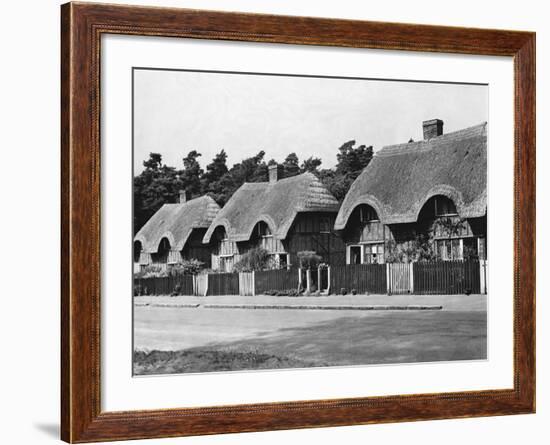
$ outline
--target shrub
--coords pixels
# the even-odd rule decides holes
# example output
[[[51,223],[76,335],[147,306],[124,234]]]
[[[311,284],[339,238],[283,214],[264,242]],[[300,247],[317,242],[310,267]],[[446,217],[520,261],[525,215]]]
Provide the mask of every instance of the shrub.
[[[351,294],[353,295],[357,295],[357,290],[355,289],[351,289]]]
[[[196,259],[192,259],[188,260],[183,260],[182,262],[175,265],[170,269],[170,274],[175,276],[180,275],[196,275],[204,269],[204,263]]]
[[[176,284],[174,287],[174,289],[171,294],[172,297],[176,296],[181,295],[182,288],[180,284]]]
[[[140,272],[134,274],[134,278],[150,278],[167,277],[168,273],[166,269],[161,266],[157,264],[146,265]]]
[[[135,296],[139,296],[143,295],[143,291],[141,285],[137,284],[136,283],[133,287],[133,295]]]
[[[340,294],[342,295],[346,295],[348,292],[349,291],[345,288],[341,288]]]
[[[268,251],[262,247],[259,246],[251,249],[241,256],[241,259],[234,265],[233,270],[236,272],[244,272],[259,271],[267,269],[270,267],[270,255]]]
[[[305,269],[316,269],[322,261],[322,257],[318,255],[313,251],[302,251],[297,253],[300,268]]]
[[[299,291],[296,289],[292,289],[288,291],[288,296],[295,297],[299,295]]]

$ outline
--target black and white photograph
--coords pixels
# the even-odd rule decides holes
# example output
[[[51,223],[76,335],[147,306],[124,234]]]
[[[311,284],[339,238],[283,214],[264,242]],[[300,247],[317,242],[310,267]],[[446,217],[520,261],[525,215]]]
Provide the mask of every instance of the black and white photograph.
[[[327,367],[439,363],[487,359],[487,165],[488,85],[409,80],[333,77],[315,73],[309,75],[165,69],[161,67],[135,67],[132,72],[133,204],[133,287],[133,376]]]

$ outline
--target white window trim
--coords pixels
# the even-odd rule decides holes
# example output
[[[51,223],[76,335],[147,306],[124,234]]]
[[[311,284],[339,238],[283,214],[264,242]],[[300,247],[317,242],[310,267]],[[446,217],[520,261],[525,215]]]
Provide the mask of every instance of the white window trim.
[[[346,254],[346,264],[350,265],[351,263],[351,248],[354,247],[359,247],[360,249],[360,263],[358,264],[363,264],[364,256],[364,244],[362,243],[360,244],[349,244],[347,245]]]

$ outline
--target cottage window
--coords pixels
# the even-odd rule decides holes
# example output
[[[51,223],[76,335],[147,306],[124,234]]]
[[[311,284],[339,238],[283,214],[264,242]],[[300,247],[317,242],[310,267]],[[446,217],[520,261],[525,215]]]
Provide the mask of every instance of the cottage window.
[[[257,226],[257,233],[259,237],[270,237],[273,235],[272,234],[267,224],[260,222]]]
[[[384,248],[383,244],[368,244],[364,246],[364,264],[380,264],[384,262]]]
[[[446,239],[442,240],[436,240],[436,247],[439,258],[444,261],[461,260],[463,259],[463,239]]]
[[[288,268],[288,254],[280,254],[278,255],[279,259],[278,264],[279,268],[283,269],[284,268]]]
[[[360,221],[362,222],[366,222],[379,221],[378,216],[373,208],[369,206],[361,206],[359,210],[360,212],[359,217],[360,215]]]
[[[450,216],[457,215],[457,211],[455,206],[452,200],[443,196],[439,196],[434,200],[435,204],[435,216]]]
[[[486,239],[482,237],[478,238],[477,237],[478,249],[478,255],[480,260],[486,260],[487,256]]]
[[[219,271],[224,272],[231,272],[231,271],[233,267],[233,257],[231,256],[229,257],[220,257],[219,260]]]
[[[475,260],[480,258],[478,248],[478,238],[464,238],[463,241],[463,259],[468,260]]]
[[[142,249],[142,245],[140,241],[135,241],[134,244],[133,257],[134,255],[134,263],[138,263],[141,255]]]
[[[233,244],[230,240],[226,239],[220,241],[219,246],[219,252],[218,252],[220,256],[232,256],[234,253]]]

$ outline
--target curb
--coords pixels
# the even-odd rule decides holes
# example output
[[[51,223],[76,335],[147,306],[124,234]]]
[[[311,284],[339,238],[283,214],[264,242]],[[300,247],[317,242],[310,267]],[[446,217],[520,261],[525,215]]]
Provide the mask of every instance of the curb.
[[[265,305],[243,304],[207,304],[202,306],[203,308],[216,309],[287,309],[324,310],[361,310],[365,311],[412,310],[441,310],[443,306],[437,305]]]
[[[139,307],[158,307],[179,308],[197,308],[201,306],[199,303],[195,304],[184,304],[164,303],[134,303],[134,306]]]
[[[268,309],[305,310],[351,310],[374,311],[388,311],[427,310],[442,310],[442,305],[272,305],[242,304],[173,304],[167,303],[163,304],[159,303],[135,303],[135,306],[146,307],[182,308],[228,309]]]

